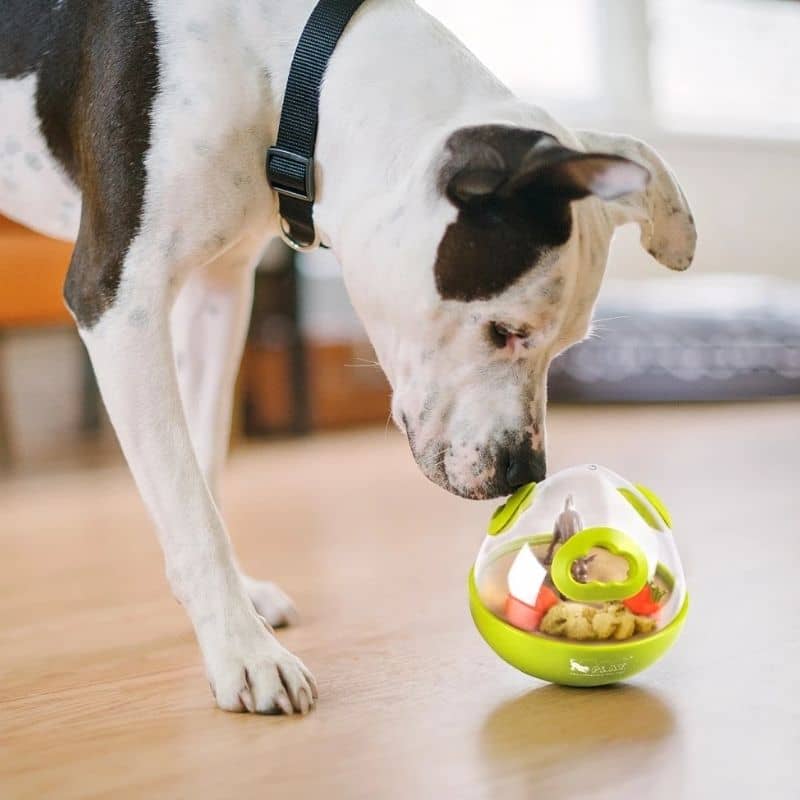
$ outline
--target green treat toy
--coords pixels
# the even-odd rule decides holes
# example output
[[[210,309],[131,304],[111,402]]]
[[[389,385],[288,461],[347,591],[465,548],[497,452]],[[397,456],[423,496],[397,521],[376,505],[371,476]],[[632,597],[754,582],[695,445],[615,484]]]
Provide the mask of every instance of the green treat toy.
[[[623,680],[652,665],[673,645],[681,629],[689,607],[683,571],[672,533],[672,521],[662,501],[650,489],[630,483],[604,467],[592,464],[563,470],[539,484],[522,487],[495,512],[489,524],[489,530],[469,578],[470,609],[479,632],[501,658],[526,673],[546,681],[573,686],[596,686]]]

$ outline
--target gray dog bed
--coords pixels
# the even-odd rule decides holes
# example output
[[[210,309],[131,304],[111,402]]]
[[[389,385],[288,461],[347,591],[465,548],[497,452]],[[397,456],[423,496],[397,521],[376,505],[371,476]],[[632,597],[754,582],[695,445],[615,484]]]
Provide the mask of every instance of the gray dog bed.
[[[725,275],[709,277],[677,277],[644,282],[615,282],[608,285],[599,302],[593,336],[556,359],[550,370],[549,388],[553,401],[628,402],[720,401],[800,395],[800,282],[768,280],[746,276]]]

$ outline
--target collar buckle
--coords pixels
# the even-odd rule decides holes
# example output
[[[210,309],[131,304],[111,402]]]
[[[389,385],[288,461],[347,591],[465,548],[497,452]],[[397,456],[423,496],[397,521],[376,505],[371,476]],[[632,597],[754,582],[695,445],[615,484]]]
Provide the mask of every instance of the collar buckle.
[[[299,155],[289,150],[274,146],[267,149],[266,167],[267,179],[272,189],[279,194],[313,204],[315,197],[314,164],[314,158]]]

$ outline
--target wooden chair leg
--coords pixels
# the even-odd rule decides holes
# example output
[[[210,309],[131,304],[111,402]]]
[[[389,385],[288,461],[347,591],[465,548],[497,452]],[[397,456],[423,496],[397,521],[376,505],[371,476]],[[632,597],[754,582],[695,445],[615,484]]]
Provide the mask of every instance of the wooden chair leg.
[[[5,397],[5,375],[3,367],[4,363],[4,337],[0,331],[0,471],[5,471],[10,469],[12,464],[12,443],[11,424],[6,407],[7,403]]]
[[[101,426],[101,400],[99,390],[94,372],[88,353],[83,345],[81,349],[82,355],[82,384],[81,417],[80,425],[83,432],[90,433],[97,433]]]

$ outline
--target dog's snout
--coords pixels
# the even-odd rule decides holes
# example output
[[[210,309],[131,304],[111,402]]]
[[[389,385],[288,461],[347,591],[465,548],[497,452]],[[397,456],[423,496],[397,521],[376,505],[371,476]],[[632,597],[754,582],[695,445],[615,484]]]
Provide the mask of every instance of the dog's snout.
[[[510,493],[514,491],[520,487],[532,482],[538,482],[544,479],[546,475],[546,464],[544,451],[538,450],[534,451],[524,446],[509,449],[507,462],[506,479]]]

